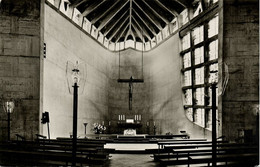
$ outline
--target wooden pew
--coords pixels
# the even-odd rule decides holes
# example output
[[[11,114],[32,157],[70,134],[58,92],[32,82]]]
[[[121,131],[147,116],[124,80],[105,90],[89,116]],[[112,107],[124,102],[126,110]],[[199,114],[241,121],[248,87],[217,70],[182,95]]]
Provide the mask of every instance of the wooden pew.
[[[18,134],[15,134],[17,138],[17,140],[21,139],[23,142],[25,139],[26,138]]]
[[[180,145],[170,146],[165,146],[164,149],[166,153],[168,153],[169,156],[171,152],[173,154],[184,153],[188,151],[195,151],[193,152],[199,151],[199,149],[205,148],[211,150],[212,148],[212,144],[210,143],[203,144],[203,143],[198,144],[199,143],[195,144]],[[228,147],[227,148],[235,147],[250,146],[250,144],[233,143],[225,143],[218,142],[216,146],[218,148]],[[189,150],[190,149],[192,150]]]
[[[185,140],[183,141],[168,141],[158,142],[158,148],[159,148],[163,149],[165,145],[183,145],[198,144],[210,144],[213,142],[211,141],[189,141]],[[217,141],[217,143],[229,143],[226,141]]]
[[[202,138],[200,139],[151,139],[148,141],[152,143],[167,142],[177,142],[192,141],[207,141],[207,139]]]
[[[11,163],[17,163],[17,165],[30,165],[49,164],[52,160],[54,165],[64,165],[66,166],[71,164],[73,160],[72,157],[71,153],[59,152],[46,152],[32,151],[12,150],[4,149],[0,149],[0,154],[1,158],[0,159],[3,157],[8,157],[9,161],[4,165],[14,165]],[[76,162],[81,165],[86,165],[95,164],[100,165],[104,164],[106,160],[104,159],[91,159],[84,155],[78,155],[77,153],[76,158]]]
[[[37,142],[31,141],[12,141],[14,142],[5,143],[1,145],[0,146],[1,150],[0,154],[1,153],[6,156],[11,156],[13,153],[13,156],[25,156],[27,155],[29,159],[34,158],[35,160],[36,161],[49,163],[49,161],[54,161],[52,160],[63,162],[63,161],[67,163],[71,162],[73,160],[69,157],[73,157],[71,152],[72,148],[72,143],[70,142],[57,142],[53,141],[49,142],[44,142],[42,143],[38,141]],[[103,151],[104,149],[104,143],[98,145],[98,144],[79,143],[77,146],[77,162],[81,164],[101,164],[105,163],[108,159],[109,157],[109,153],[105,151]],[[94,146],[92,147],[90,148],[89,146]],[[95,146],[99,146],[97,147],[93,147]],[[62,164],[58,164],[56,165],[60,165]],[[66,165],[68,164],[64,164],[62,165]],[[20,160],[23,161],[23,159]]]
[[[210,148],[204,148],[202,149],[175,149],[172,154],[154,154],[153,158],[154,158],[155,161],[157,161],[161,159],[167,159],[176,158],[177,161],[178,159],[178,158],[191,156],[191,155],[195,156],[208,155],[212,155],[212,149]],[[246,146],[236,147],[232,146],[234,147],[220,147],[216,149],[218,155],[219,154],[232,153],[232,154],[237,153],[256,153],[258,148],[256,147],[258,146]]]
[[[153,143],[157,143],[158,145],[158,149],[146,149],[146,152],[148,153],[152,153],[167,152],[163,149],[165,144],[166,143],[178,143],[180,144],[184,142],[192,142],[207,141],[207,139],[202,138],[200,139],[151,139],[150,142]]]
[[[175,134],[173,135],[147,135],[146,138],[150,138],[165,139],[170,139],[177,138],[188,139],[189,137],[189,135],[187,134]]]
[[[162,165],[184,165],[195,164],[208,163],[208,165],[213,162],[212,161],[212,144],[209,142],[182,142],[186,144],[184,145],[179,144],[181,143],[174,143],[174,145],[173,146],[169,145],[165,145],[163,150],[168,150],[168,154],[154,154],[154,157],[155,161],[160,161]],[[218,142],[217,145],[217,152],[216,152],[218,157],[217,161],[222,163],[225,162],[224,164],[231,163],[236,163],[242,159],[244,160],[242,161],[251,161],[256,162],[257,157],[258,153],[258,147],[256,144],[250,143],[234,143]],[[241,155],[241,159],[236,160],[231,158],[232,157],[240,157]],[[194,147],[196,148],[191,148]]]
[[[35,134],[38,140],[39,139],[46,139],[47,137],[43,135],[37,134]]]
[[[254,165],[257,163],[258,155],[257,153],[250,153],[246,154],[225,154],[217,155],[216,162],[223,162],[227,165],[229,162],[234,163],[246,164],[249,166]],[[207,156],[190,156],[186,158],[178,159],[180,160],[175,160],[161,159],[160,162],[162,166],[169,165],[186,165],[190,166],[192,164],[208,164],[208,167],[212,162],[212,158],[213,157],[205,155]]]

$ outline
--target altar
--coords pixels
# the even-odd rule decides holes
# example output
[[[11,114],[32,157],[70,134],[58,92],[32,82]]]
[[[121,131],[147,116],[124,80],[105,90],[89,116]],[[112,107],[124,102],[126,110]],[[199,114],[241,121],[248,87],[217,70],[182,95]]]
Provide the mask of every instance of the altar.
[[[124,122],[120,122],[116,125],[120,128],[129,129],[137,129],[143,126],[142,125],[141,123],[130,123]]]
[[[142,134],[136,134],[136,130],[134,129],[125,129],[123,135],[117,135],[117,138],[145,138],[146,135]]]

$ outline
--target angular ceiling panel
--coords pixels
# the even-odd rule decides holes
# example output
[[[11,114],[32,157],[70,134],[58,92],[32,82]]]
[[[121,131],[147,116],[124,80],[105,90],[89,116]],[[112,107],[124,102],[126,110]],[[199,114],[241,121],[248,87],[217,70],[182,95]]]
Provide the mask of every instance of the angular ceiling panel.
[[[125,41],[131,39],[136,42],[146,42],[150,41],[175,18],[179,14],[184,10],[186,6],[192,3],[187,0],[69,0],[71,6],[77,9],[83,16],[87,18],[90,23],[98,30],[98,32],[103,34],[105,38],[114,43],[119,42]]]

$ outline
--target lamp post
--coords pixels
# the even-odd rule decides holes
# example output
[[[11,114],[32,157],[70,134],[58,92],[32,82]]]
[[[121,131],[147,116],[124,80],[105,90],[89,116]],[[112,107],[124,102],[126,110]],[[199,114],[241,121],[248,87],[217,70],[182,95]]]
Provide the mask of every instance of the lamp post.
[[[85,132],[84,130],[85,134],[85,138],[87,138],[86,135],[86,125],[87,127],[88,123],[83,123],[83,124],[85,128]]]
[[[76,161],[77,143],[77,129],[78,101],[78,94],[79,94],[83,93],[85,82],[85,65],[84,63],[78,64],[78,62],[76,62],[75,66],[74,64],[68,61],[67,63],[66,70],[67,81],[70,94],[73,94],[73,122],[72,141],[72,165],[75,166],[76,166]]]
[[[216,87],[217,83],[213,83],[212,86],[212,161],[213,159],[212,166],[215,167],[216,165]]]
[[[156,135],[156,125],[154,120],[154,124],[153,131],[154,135]]]
[[[212,91],[212,166],[215,167],[216,165],[216,138],[217,134],[216,123],[217,123],[216,116],[216,103],[217,93],[216,91],[218,78],[217,76],[218,74],[217,72],[219,71],[211,71],[210,73],[216,74],[215,75],[212,79],[212,83],[211,87]]]
[[[12,101],[6,101],[4,104],[4,109],[7,114],[8,117],[7,122],[8,123],[7,127],[8,131],[8,135],[6,136],[8,136],[7,140],[10,141],[10,116],[13,111],[14,107],[14,102]]]
[[[72,150],[73,162],[73,166],[77,165],[76,164],[76,159],[77,143],[77,119],[78,103],[78,85],[80,78],[79,74],[79,70],[76,68],[75,67],[72,71],[72,80],[74,84],[73,87],[73,141]]]

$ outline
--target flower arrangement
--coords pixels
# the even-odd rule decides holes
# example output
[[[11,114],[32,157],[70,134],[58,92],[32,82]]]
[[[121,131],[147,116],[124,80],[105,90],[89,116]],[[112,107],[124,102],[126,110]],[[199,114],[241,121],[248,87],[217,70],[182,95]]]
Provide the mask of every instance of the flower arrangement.
[[[94,123],[93,126],[93,131],[95,134],[99,134],[104,133],[104,132],[106,129],[106,127],[105,126],[98,123]]]

